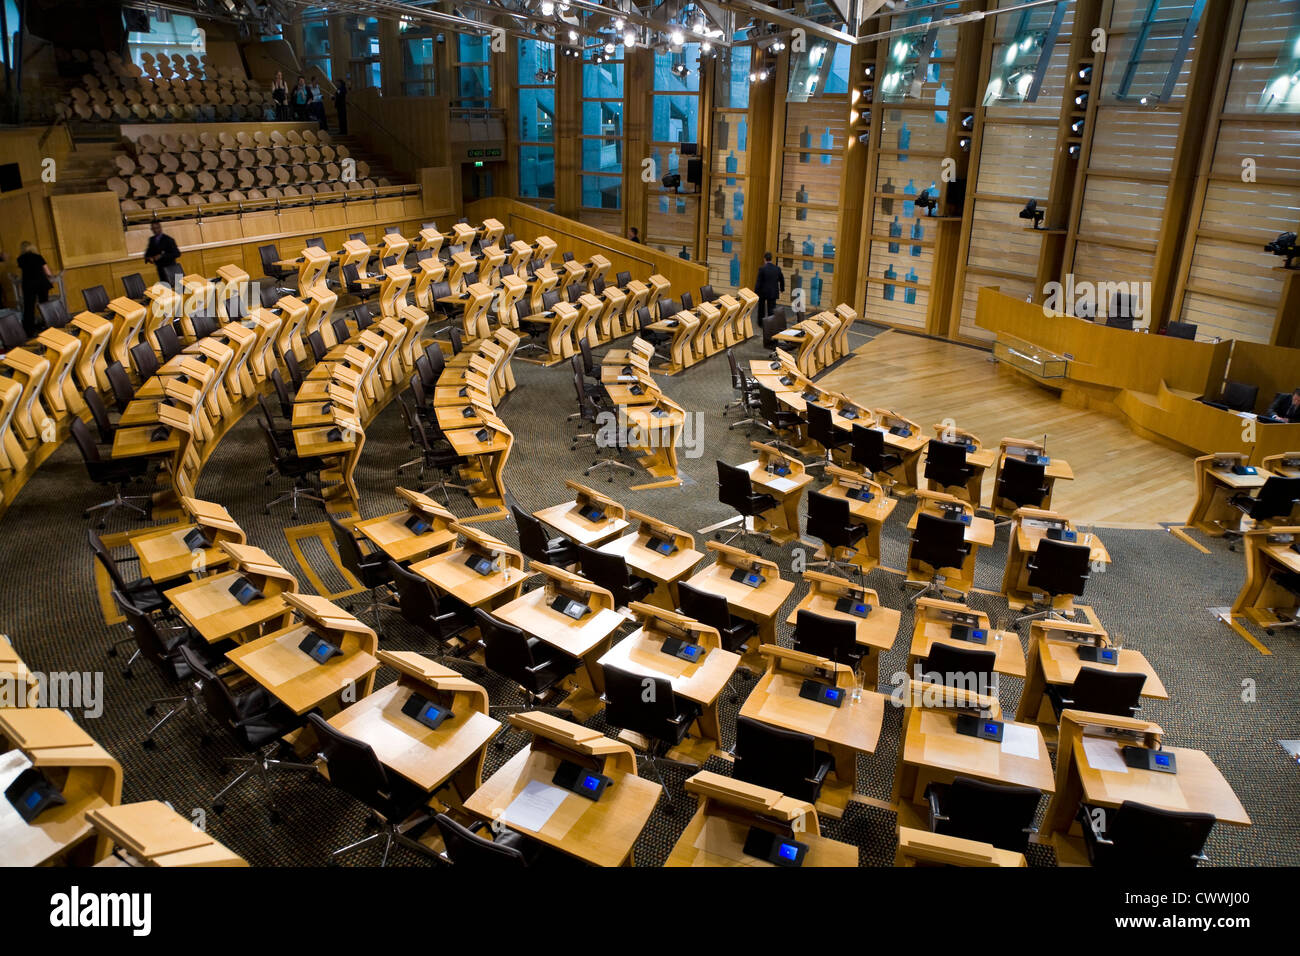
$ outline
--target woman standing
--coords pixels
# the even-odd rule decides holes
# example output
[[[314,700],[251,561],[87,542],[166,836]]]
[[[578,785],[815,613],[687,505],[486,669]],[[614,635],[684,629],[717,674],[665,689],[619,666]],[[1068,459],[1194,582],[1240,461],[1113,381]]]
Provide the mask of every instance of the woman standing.
[[[301,121],[306,118],[306,108],[309,98],[309,93],[304,76],[300,75],[292,93],[292,120]]]
[[[277,121],[284,121],[288,119],[288,101],[289,89],[281,71],[276,72],[272,85],[272,97],[275,104],[275,113]]]
[[[23,328],[29,338],[33,337],[40,331],[36,314],[36,304],[48,301],[48,293],[54,287],[51,281],[53,275],[46,261],[38,252],[32,242],[24,241],[20,247],[20,254],[15,261],[21,272],[23,303]]]

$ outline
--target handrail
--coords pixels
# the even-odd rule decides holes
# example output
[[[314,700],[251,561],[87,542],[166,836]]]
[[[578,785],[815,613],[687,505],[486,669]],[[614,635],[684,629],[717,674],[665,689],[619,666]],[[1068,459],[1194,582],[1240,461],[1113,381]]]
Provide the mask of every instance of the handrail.
[[[399,184],[390,186],[294,197],[287,197],[167,207],[122,213],[124,226],[162,220],[200,219],[209,216],[259,211],[276,210],[286,207],[310,206],[373,200],[419,194],[423,188],[417,184]]]

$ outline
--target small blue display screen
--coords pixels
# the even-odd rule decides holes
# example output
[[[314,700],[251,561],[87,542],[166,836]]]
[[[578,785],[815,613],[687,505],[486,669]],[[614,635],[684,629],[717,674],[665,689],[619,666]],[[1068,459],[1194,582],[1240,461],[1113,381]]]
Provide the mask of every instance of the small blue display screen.
[[[25,807],[29,809],[35,808],[41,800],[41,795],[39,791],[34,791],[28,795],[24,801]]]
[[[756,585],[760,583],[762,579],[759,575],[751,573],[746,578],[747,582],[751,585]]]
[[[685,656],[693,658],[698,655],[698,647],[688,645],[688,646],[683,647],[682,652]]]
[[[440,709],[435,705],[429,703],[424,710],[423,715],[423,719],[430,722],[435,722],[441,717],[442,713]]]
[[[996,734],[998,731],[998,725],[995,723],[985,723],[985,732],[989,734]]]
[[[582,784],[585,789],[592,791],[599,789],[601,780],[599,778],[591,775],[586,775],[583,779]]]
[[[854,613],[860,614],[865,612],[867,607],[864,603],[855,603],[853,607]]]
[[[780,855],[783,859],[793,861],[797,859],[798,853],[798,847],[792,844],[782,843],[779,849]]]
[[[1157,766],[1168,767],[1170,762],[1168,755],[1156,754],[1154,757],[1154,761]]]

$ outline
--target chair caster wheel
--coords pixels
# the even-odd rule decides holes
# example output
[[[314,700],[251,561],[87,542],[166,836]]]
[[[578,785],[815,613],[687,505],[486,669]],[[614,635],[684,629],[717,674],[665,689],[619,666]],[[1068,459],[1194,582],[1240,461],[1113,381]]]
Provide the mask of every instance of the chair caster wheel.
[[[155,740],[151,737],[145,739],[142,743],[143,748],[147,750],[155,750],[157,746]]]
[[[661,811],[663,814],[671,816],[675,813],[675,809],[672,804],[668,804],[661,808]]]
[[[220,815],[224,813],[226,806],[224,803],[214,803],[211,808],[214,814]]]
[[[157,709],[155,705],[150,705],[145,708],[145,714],[152,717],[156,715]]]
[[[283,822],[283,816],[277,811],[271,811],[269,818],[272,825],[277,825]]]
[[[83,511],[82,518],[83,516],[83,520],[85,520],[89,518],[89,512],[87,511]]]
[[[109,648],[106,655],[112,658],[117,657],[117,649],[115,646]]]
[[[271,514],[269,507],[268,507],[264,509],[264,514],[269,515]]]
[[[129,680],[133,679],[134,676],[132,671],[128,669],[122,671],[122,675],[124,679]]]
[[[364,821],[364,826],[368,829],[373,829],[379,826],[379,819],[373,814],[368,814]]]
[[[1266,635],[1271,636],[1275,633],[1273,629],[1270,629],[1266,628],[1265,631]]]

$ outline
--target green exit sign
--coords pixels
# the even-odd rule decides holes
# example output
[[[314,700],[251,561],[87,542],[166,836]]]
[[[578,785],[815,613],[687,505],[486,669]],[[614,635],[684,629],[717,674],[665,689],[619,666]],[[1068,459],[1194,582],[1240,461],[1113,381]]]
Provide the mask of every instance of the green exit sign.
[[[502,155],[502,148],[472,148],[468,150],[468,158],[473,159],[500,158]]]

